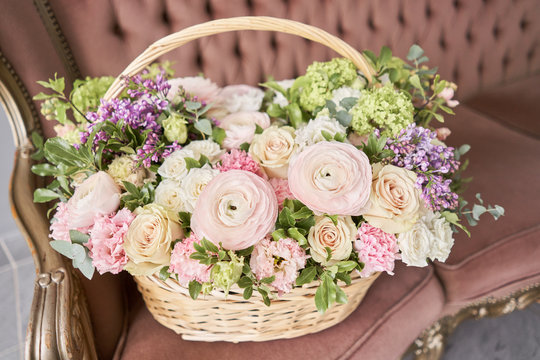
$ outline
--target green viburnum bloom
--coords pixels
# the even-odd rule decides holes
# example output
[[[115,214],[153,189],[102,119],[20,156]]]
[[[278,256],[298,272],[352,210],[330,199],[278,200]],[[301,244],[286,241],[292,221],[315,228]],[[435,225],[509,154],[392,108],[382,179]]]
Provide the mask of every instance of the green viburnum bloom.
[[[408,96],[400,91],[396,91],[392,84],[390,83],[382,87],[363,90],[358,102],[350,111],[352,118],[351,127],[360,135],[368,134],[377,128],[381,130],[381,134],[385,136],[395,135],[402,129],[414,121],[413,116],[414,108],[412,103]]]
[[[180,144],[186,143],[188,132],[185,119],[181,115],[175,114],[171,114],[167,119],[163,120],[162,125],[164,129],[164,134],[168,141],[172,142],[176,141]]]
[[[84,114],[89,111],[96,111],[100,104],[100,100],[105,94],[107,90],[114,81],[114,77],[106,76],[93,78],[87,76],[85,80],[76,80],[74,84],[74,88],[71,94],[71,100],[74,106]],[[77,122],[86,123],[86,119],[81,114],[74,110],[74,117]]]
[[[340,87],[345,85],[349,86],[354,83],[358,78],[356,67],[350,60],[342,58],[335,58],[328,62],[315,62],[308,67],[306,73],[305,77],[309,82],[302,90],[299,101],[301,106],[306,110],[311,112],[316,108],[325,105],[327,100],[332,98],[332,91]]]
[[[230,261],[223,261],[217,262],[214,266],[211,271],[210,277],[213,282],[214,286],[215,286],[224,290],[227,295],[232,286],[239,280],[241,276],[244,263],[244,257],[237,257],[233,251],[229,251]]]

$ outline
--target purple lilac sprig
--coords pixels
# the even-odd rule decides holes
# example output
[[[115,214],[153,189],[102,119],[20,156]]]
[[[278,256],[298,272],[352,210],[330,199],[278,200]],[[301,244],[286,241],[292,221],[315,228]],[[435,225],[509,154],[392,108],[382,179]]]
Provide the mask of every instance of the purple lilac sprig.
[[[436,132],[430,130],[422,127],[411,124],[400,132],[395,138],[388,139],[385,148],[393,151],[396,155],[388,161],[394,165],[413,171],[417,174],[416,186],[422,190],[422,196],[427,207],[434,211],[439,211],[443,209],[456,209],[458,206],[458,195],[452,191],[450,186],[453,180],[449,176],[456,172],[459,168],[460,162],[455,159],[454,154],[454,148],[437,144],[436,140]]]

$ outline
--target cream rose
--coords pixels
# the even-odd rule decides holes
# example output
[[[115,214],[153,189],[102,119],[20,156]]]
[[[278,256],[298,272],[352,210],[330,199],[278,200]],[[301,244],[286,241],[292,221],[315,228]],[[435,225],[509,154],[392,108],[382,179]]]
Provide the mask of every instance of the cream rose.
[[[263,133],[254,136],[253,140],[249,149],[249,153],[253,159],[259,163],[269,177],[287,178],[288,167],[290,158],[295,152],[297,146],[294,142],[294,128],[288,126],[280,127],[272,126],[263,131]]]
[[[427,260],[431,252],[433,240],[433,235],[424,222],[419,221],[414,224],[410,230],[399,234],[397,238],[399,248],[401,252],[401,257],[403,262],[410,266],[423,267],[428,265]]]
[[[113,178],[103,171],[101,171],[92,175],[82,182],[76,189],[73,195],[66,204],[70,215],[68,219],[68,227],[71,229],[81,228],[93,225],[95,216],[102,214],[109,214],[117,210],[120,204],[120,198],[121,190],[115,182]]]
[[[155,204],[151,204],[135,210],[135,218],[130,225],[123,244],[127,256],[129,260],[124,268],[133,275],[151,275],[170,263],[171,245],[172,241],[183,238],[184,235],[176,214],[165,209],[159,205]]]
[[[191,229],[200,239],[205,238],[216,244],[222,243],[225,249],[236,250],[247,248],[257,243],[273,230],[278,213],[278,206],[276,196],[270,184],[259,176],[247,171],[239,170],[231,170],[215,176],[202,191],[197,201],[191,220]]]
[[[124,187],[122,181],[126,181],[132,183],[138,187],[142,186],[147,175],[145,168],[141,166],[137,167],[137,160],[136,156],[132,155],[123,155],[115,158],[108,167],[107,172],[123,190]]]
[[[199,140],[193,141],[183,148],[185,150],[189,150],[193,152],[196,160],[199,160],[201,155],[206,156],[210,161],[213,164],[219,160],[221,156],[224,152],[217,143],[212,140],[209,139],[205,140]]]
[[[251,143],[255,134],[257,124],[263,129],[270,127],[270,117],[265,113],[253,111],[250,112],[240,112],[231,114],[222,119],[219,126],[226,131],[226,136],[223,142],[223,146],[228,149],[237,148],[244,143]]]
[[[247,85],[231,85],[225,87],[221,90],[220,97],[221,97],[225,107],[230,113],[244,112],[246,111],[251,112],[258,111],[261,107],[264,96],[264,93],[261,89]]]
[[[373,177],[371,197],[371,208],[363,215],[367,222],[373,226],[377,227],[388,233],[400,233],[408,231],[418,219],[424,209],[419,189],[415,187],[416,175],[414,172],[399,167],[377,163],[373,165]]]
[[[369,160],[365,154],[352,145],[338,142],[331,142],[323,141],[307,147],[291,159],[288,174],[289,187],[295,198],[299,200],[318,215],[326,214],[339,215],[361,215],[366,211],[370,194],[372,174]]]
[[[167,157],[161,165],[158,170],[158,174],[167,179],[172,179],[177,181],[181,181],[183,177],[187,175],[188,171],[186,161],[185,163],[185,158],[188,157],[194,158],[195,154],[191,150],[181,149],[175,151]]]
[[[212,168],[207,164],[201,168],[192,168],[186,177],[181,181],[181,195],[186,211],[193,212],[197,201],[202,191],[212,179],[221,172]]]
[[[428,211],[421,219],[421,220],[431,232],[434,239],[429,257],[433,260],[438,260],[442,262],[446,261],[454,244],[453,233],[449,223],[437,212]]]
[[[318,116],[318,117],[310,121],[304,126],[295,131],[295,141],[299,146],[301,150],[306,146],[312,145],[319,142],[326,141],[322,133],[323,130],[328,133],[333,137],[337,134],[342,134],[345,138],[346,134],[346,128],[341,125],[338,121],[327,116]]]
[[[154,203],[160,205],[166,209],[173,212],[177,213],[183,211],[187,211],[183,193],[182,194],[181,183],[171,179],[164,179],[157,187],[155,190],[155,196]]]
[[[340,261],[348,258],[351,254],[353,242],[355,240],[357,231],[356,227],[350,216],[337,217],[336,225],[328,216],[315,216],[315,224],[310,230],[308,237],[308,242],[310,246],[310,254],[314,260],[326,266],[331,266]],[[330,248],[331,252],[331,257],[329,261],[326,260],[328,256],[326,247]]]

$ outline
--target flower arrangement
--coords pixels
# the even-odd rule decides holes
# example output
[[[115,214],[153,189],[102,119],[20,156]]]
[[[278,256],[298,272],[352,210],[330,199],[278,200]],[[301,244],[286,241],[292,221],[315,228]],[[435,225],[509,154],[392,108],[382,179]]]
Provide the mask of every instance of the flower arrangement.
[[[426,266],[429,261],[446,261],[453,245],[453,232],[467,231],[462,219],[473,227],[484,212],[497,218],[505,213],[501,206],[487,206],[477,194],[477,203],[470,205],[460,196],[467,181],[461,174],[468,162],[461,159],[470,146],[450,147],[443,142],[451,131],[445,127],[432,127],[432,119],[442,123],[458,102],[452,99],[457,85],[441,79],[435,70],[422,65],[428,60],[419,46],[413,45],[405,61],[393,56],[389,48],[383,47],[378,56],[370,51],[363,52],[377,73],[370,84],[347,58],[312,63],[302,77],[281,81],[269,80],[259,88],[246,85],[219,86],[204,77],[173,78],[168,64],[152,65],[143,74],[124,79],[127,89],[118,98],[108,101],[101,99],[113,78],[89,78],[75,83],[70,94],[66,96],[64,79],[56,77],[40,84],[53,92],[38,94],[35,99],[44,100],[41,111],[50,120],[56,120],[57,137],[45,141],[34,133],[35,160],[46,159],[31,169],[38,175],[55,177],[48,187],[34,191],[35,202],[58,200],[51,210],[51,247],[67,257],[90,279],[95,271],[116,274],[124,270],[136,276],[158,275],[163,281],[171,277],[188,289],[193,300],[218,288],[227,293],[234,285],[242,289],[245,300],[260,292],[265,304],[297,287],[318,280],[320,284],[315,296],[316,308],[322,313],[335,303],[348,302],[342,286],[351,282],[351,276],[369,277],[378,272],[392,273],[397,259],[411,266]]]

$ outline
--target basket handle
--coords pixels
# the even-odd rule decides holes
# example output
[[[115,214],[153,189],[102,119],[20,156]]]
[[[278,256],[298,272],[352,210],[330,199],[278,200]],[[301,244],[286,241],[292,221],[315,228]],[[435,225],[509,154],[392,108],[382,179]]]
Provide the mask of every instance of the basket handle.
[[[241,30],[251,30],[274,31],[296,35],[322,44],[334,50],[344,57],[352,61],[363,74],[370,83],[374,71],[363,55],[339,38],[319,28],[291,20],[264,16],[246,16],[214,20],[189,27],[160,39],[151,45],[131,63],[127,67],[115,80],[104,96],[104,100],[109,100],[119,95],[125,87],[125,82],[121,79],[125,76],[133,76],[142,70],[156,59],[170,51],[196,39],[216,34]]]

